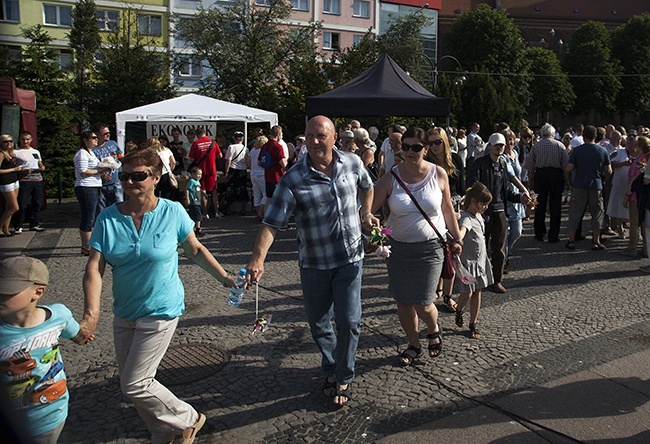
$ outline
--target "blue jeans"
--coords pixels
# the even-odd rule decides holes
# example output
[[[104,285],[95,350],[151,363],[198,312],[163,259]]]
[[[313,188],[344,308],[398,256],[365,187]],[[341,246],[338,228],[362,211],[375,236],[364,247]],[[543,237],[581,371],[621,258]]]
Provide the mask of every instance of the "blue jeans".
[[[81,218],[79,229],[84,232],[92,232],[95,221],[96,214],[99,197],[101,193],[101,187],[95,187],[75,186],[75,195],[80,204]]]
[[[120,203],[124,201],[123,194],[123,190],[120,183],[118,183],[107,185],[103,185],[101,191],[97,208],[97,214],[101,213],[105,208],[115,203]]]
[[[329,270],[322,270],[301,268],[301,280],[305,309],[312,336],[322,354],[322,368],[326,377],[334,377],[341,384],[349,384],[355,377],[355,356],[359,340],[361,316],[361,288],[362,266],[363,260],[359,261]],[[333,317],[336,324],[336,333],[332,324]]]

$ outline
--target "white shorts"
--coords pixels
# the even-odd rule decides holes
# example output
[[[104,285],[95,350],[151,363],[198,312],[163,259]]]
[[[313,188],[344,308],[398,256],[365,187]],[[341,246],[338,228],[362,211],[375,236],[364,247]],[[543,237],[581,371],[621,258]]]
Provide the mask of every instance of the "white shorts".
[[[18,181],[5,185],[0,185],[0,191],[3,192],[11,192],[11,191],[19,189],[19,181]]]

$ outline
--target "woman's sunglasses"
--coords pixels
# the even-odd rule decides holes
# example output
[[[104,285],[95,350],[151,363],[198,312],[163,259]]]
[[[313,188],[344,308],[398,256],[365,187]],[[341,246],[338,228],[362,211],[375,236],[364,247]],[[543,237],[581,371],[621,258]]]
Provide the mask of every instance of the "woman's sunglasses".
[[[402,143],[401,147],[402,151],[408,151],[410,150],[414,152],[419,152],[423,150],[424,146],[425,145],[420,144],[416,144],[410,145],[403,143]]]
[[[140,182],[146,180],[151,174],[145,171],[137,171],[129,173],[125,172],[120,172],[118,176],[120,181],[125,182],[130,179],[134,182]]]
[[[443,143],[442,139],[437,139],[429,142],[430,145],[434,145],[438,146],[442,144],[444,144]]]

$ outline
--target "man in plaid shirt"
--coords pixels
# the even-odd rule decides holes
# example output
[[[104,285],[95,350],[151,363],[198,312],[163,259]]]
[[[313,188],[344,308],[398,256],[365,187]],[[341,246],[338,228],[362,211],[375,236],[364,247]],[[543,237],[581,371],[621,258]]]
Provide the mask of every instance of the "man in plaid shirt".
[[[555,139],[555,128],[547,123],[540,129],[542,139],[534,145],[524,164],[524,168],[528,171],[529,187],[538,193],[538,205],[535,209],[534,225],[535,239],[542,242],[547,232],[545,222],[547,203],[549,208],[550,223],[548,233],[548,243],[558,243],[561,221],[562,196],[566,174],[565,170],[568,160],[568,155],[563,144]]]
[[[367,228],[380,224],[370,211],[373,195],[373,182],[358,155],[335,150],[335,125],[325,116],[316,116],[308,122],[305,133],[308,153],[282,177],[270,201],[247,268],[249,282],[258,282],[264,273],[264,260],[278,230],[287,228],[290,217],[295,214],[304,305],[312,336],[322,354],[322,367],[325,377],[323,391],[339,407],[351,400],[350,386],[355,375],[355,356],[360,332],[361,304],[360,298],[363,252],[361,229],[362,222]],[[331,323],[333,317],[336,323],[336,332]]]

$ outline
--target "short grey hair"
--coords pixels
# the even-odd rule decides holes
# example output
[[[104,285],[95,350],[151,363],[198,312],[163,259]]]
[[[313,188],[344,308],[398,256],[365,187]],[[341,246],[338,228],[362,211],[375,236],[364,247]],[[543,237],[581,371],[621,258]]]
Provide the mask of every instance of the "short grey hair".
[[[546,138],[550,137],[554,138],[555,136],[556,130],[551,124],[547,123],[541,128],[540,132],[542,137]]]
[[[371,139],[375,139],[379,135],[379,131],[377,127],[375,126],[371,126],[368,130],[369,135]]]

